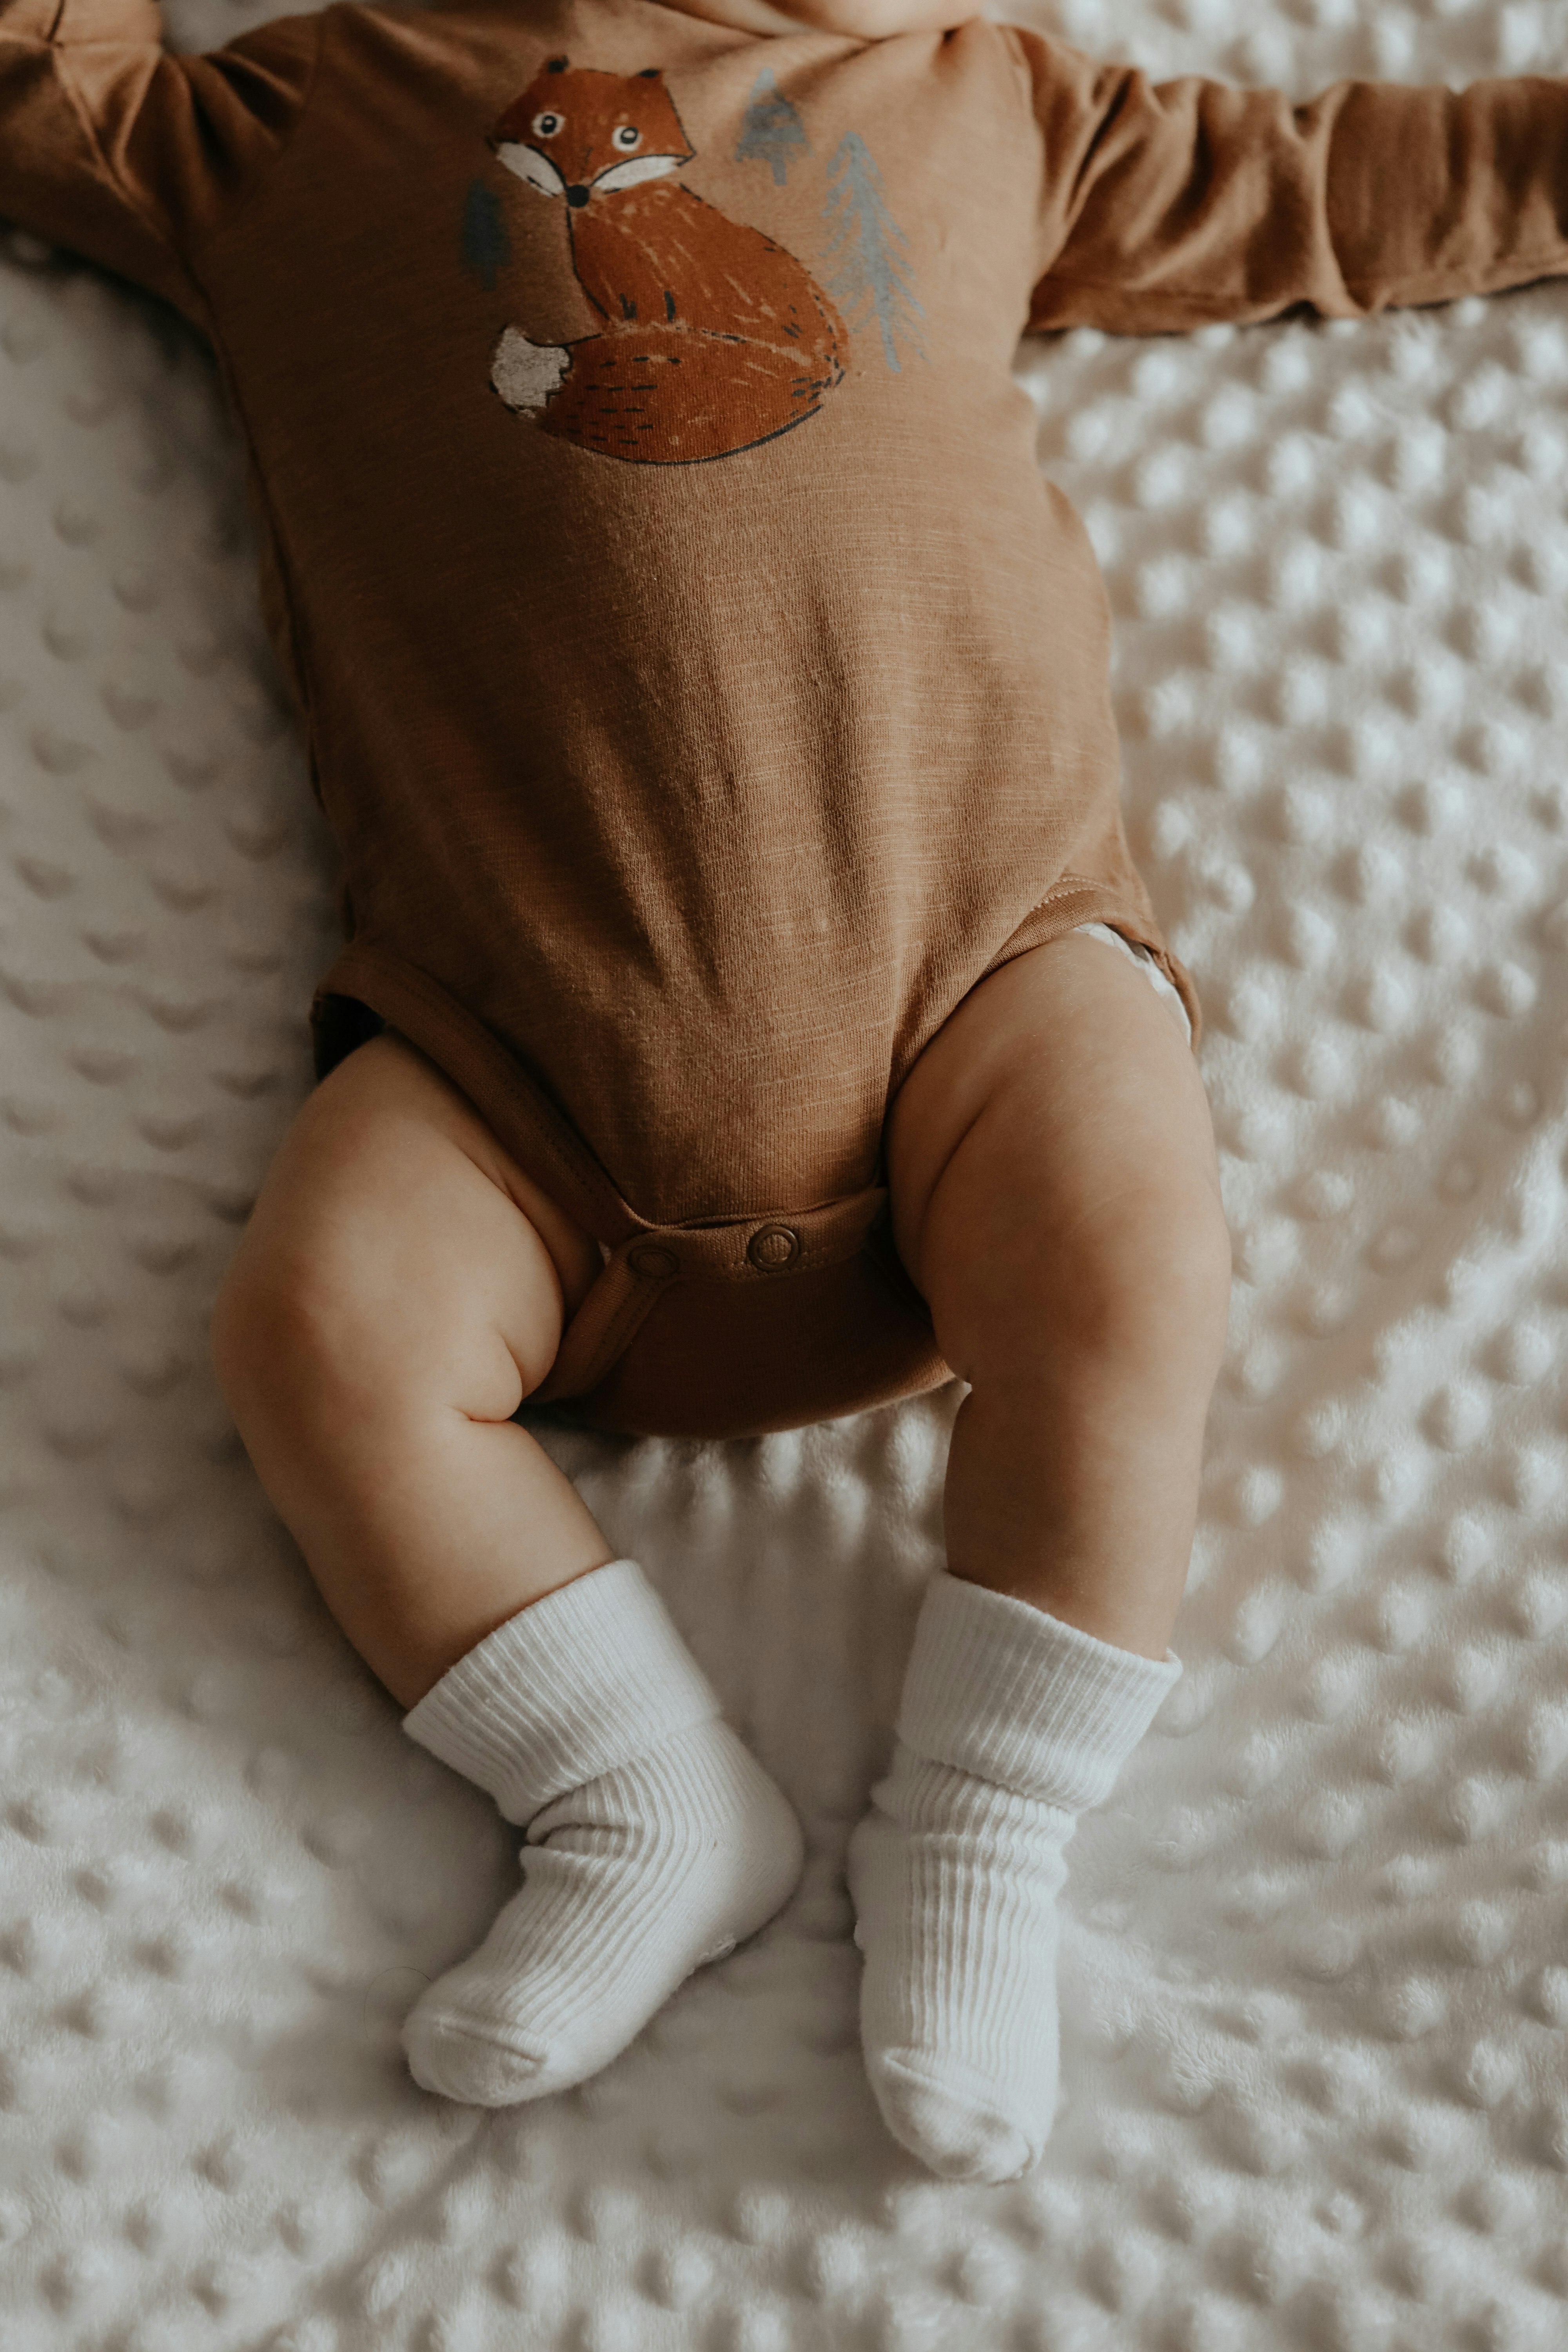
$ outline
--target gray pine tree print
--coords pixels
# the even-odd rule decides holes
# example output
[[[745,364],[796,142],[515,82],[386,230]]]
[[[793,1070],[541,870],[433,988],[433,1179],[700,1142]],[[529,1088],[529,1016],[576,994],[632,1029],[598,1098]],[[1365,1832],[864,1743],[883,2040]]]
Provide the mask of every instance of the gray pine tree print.
[[[498,272],[510,259],[510,244],[499,200],[482,179],[477,177],[470,183],[466,197],[461,235],[461,253],[464,266],[478,274],[488,291],[494,289]]]
[[[812,151],[798,113],[788,99],[778,90],[771,67],[763,67],[754,82],[733,156],[734,161],[763,160],[771,165],[774,185],[786,184],[789,151],[797,148]]]
[[[900,335],[924,362],[929,360],[908,314],[924,318],[923,309],[913,294],[910,266],[894,247],[908,247],[908,238],[889,215],[883,199],[881,176],[865,143],[856,132],[844,136],[826,168],[830,192],[823,215],[838,217],[825,258],[847,247],[839,274],[828,281],[827,290],[844,309],[847,323],[853,332],[875,320],[880,331],[885,360],[889,370],[901,373],[894,337]]]

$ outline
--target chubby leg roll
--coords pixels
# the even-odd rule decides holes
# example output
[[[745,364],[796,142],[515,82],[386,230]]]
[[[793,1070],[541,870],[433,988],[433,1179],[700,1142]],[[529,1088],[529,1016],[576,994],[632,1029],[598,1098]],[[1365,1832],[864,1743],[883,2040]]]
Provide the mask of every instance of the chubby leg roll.
[[[945,1492],[948,1568],[925,1598],[904,1690],[891,1764],[850,1844],[849,1873],[863,1952],[862,2030],[868,2074],[889,2130],[939,2174],[984,2181],[1012,2178],[1039,2158],[1052,2126],[1057,2091],[1056,1902],[1078,1813],[1103,1799],[1182,1667],[1167,1652],[1194,1532],[1203,1429],[1224,1346],[1231,1261],[1205,1097],[1178,1023],[1131,962],[1103,941],[1072,936],[1015,960],[973,992],[917,1061],[892,1109],[888,1141],[895,1234],[907,1268],[929,1301],[943,1356],[972,1386],[956,1419]]]
[[[260,1478],[347,1636],[403,1706],[407,1734],[493,1796],[505,1819],[524,1828],[523,1882],[477,1951],[427,1989],[404,2027],[411,2071],[426,2089],[492,2106],[537,2097],[586,2078],[619,2053],[689,1972],[763,1926],[791,1893],[803,1862],[800,1831],[787,1802],[721,1718],[717,1699],[637,1564],[616,1557],[574,1487],[511,1413],[548,1372],[564,1321],[597,1273],[598,1250],[512,1165],[463,1097],[413,1048],[389,1034],[366,1043],[315,1090],[283,1142],[220,1296],[212,1331],[217,1377]]]

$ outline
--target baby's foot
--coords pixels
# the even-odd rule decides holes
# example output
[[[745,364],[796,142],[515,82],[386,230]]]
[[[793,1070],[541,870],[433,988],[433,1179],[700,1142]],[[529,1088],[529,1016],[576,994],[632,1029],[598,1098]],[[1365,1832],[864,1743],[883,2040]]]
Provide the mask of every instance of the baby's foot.
[[[1072,1814],[915,1753],[900,1738],[889,1774],[872,1790],[872,1807],[849,1841],[848,1871],[865,1965],[861,1999],[862,2037],[868,2076],[891,2135],[943,2178],[995,2183],[1014,2178],[1039,2159],[1053,2124],[1058,2082],[1057,1896],[1066,1874],[1064,1849],[1076,1825]]]
[[[865,1960],[861,2030],[868,2074],[892,2135],[942,2176],[994,2183],[1015,2177],[1040,2158],[1052,2126],[1058,2081],[1057,1898],[1066,1874],[1065,1851],[1082,1811],[1103,1801],[1183,1666],[1173,1654],[1160,1661],[1114,1646],[1020,1600],[938,1571],[922,1602],[900,1704],[890,1773],[873,1788],[871,1809],[849,1841],[849,1878]]]
[[[625,1558],[580,1576],[517,1612],[450,1666],[403,1720],[405,1733],[492,1795],[505,1819],[524,1827],[523,1882],[475,1953],[432,1985],[405,2018],[403,2040],[415,2077],[424,2087],[463,2101],[497,2106],[540,2097],[587,2079],[622,2051],[686,1977],[758,1929],[785,1902],[801,1872],[804,1845],[793,1809],[721,1716],[718,1699],[639,1564]]]
[[[696,1724],[553,1801],[529,1822],[521,1859],[524,1881],[473,1955],[435,1981],[408,2013],[402,2036],[413,2075],[424,2088],[458,2100],[495,2107],[541,2097],[588,2079],[619,2053],[689,1975],[760,1928],[786,1901],[800,1876],[804,1842],[792,1807],[731,1728],[714,1718]]]

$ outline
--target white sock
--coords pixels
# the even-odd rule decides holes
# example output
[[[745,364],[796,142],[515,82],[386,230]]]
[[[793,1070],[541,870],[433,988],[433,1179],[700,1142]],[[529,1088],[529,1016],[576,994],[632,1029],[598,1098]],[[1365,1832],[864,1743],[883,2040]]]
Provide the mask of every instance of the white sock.
[[[477,1951],[430,1986],[407,2014],[402,2037],[414,2077],[426,2089],[486,2106],[536,2099],[589,2078],[620,2053],[689,1974],[760,1928],[785,1902],[799,1878],[805,1852],[799,1824],[786,1800],[721,1717],[718,1700],[640,1566],[623,1559],[586,1574],[519,1612],[456,1663],[402,1721],[410,1737],[491,1794],[505,1819],[526,1826],[522,1890],[507,1903]]]
[[[1014,2178],[1040,2158],[1054,2121],[1058,2078],[1057,1902],[1078,1813],[1102,1801],[1184,1667],[1173,1653],[1161,1662],[1115,1647],[1023,1601],[939,1571],[925,1596],[902,1693],[891,1767],[848,1844],[848,1874],[865,1964],[860,2003],[866,2071],[890,2133],[942,2177],[994,2183]]]

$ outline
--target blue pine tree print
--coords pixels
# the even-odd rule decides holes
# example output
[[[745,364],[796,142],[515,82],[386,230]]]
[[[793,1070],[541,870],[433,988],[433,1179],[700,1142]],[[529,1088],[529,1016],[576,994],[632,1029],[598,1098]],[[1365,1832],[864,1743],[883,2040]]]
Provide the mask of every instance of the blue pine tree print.
[[[874,319],[880,330],[886,364],[893,372],[901,372],[894,338],[900,334],[930,364],[908,312],[923,318],[923,309],[913,294],[909,266],[894,246],[908,247],[908,239],[889,213],[883,199],[881,176],[865,143],[857,133],[847,132],[828,164],[829,197],[823,209],[825,216],[839,215],[825,258],[848,245],[843,267],[827,289],[843,309],[852,332]],[[858,318],[852,313],[868,299],[871,310]]]
[[[475,177],[467,192],[461,234],[461,255],[464,266],[478,274],[488,291],[494,289],[498,272],[510,259],[510,245],[499,199],[481,178]]]
[[[771,163],[774,185],[786,184],[788,152],[798,147],[812,151],[798,113],[788,99],[777,89],[772,68],[764,66],[756,78],[743,119],[742,134],[732,155],[736,162],[759,159]]]

